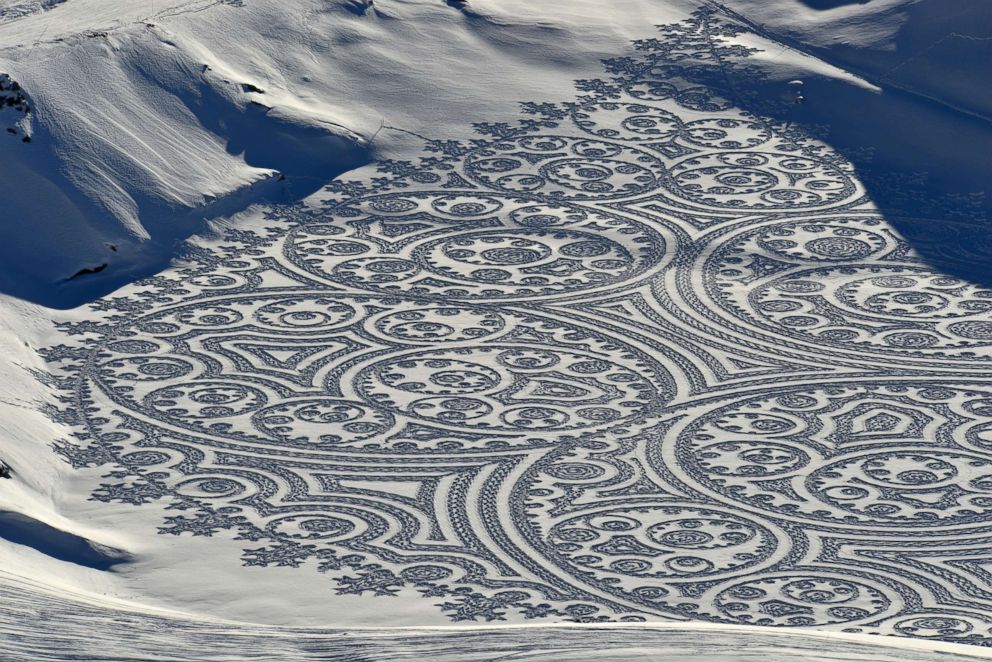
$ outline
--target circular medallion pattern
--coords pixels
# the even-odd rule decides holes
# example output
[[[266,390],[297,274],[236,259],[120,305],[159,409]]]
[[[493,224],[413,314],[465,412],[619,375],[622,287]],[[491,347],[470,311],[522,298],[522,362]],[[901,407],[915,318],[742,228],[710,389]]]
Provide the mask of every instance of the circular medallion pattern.
[[[664,266],[670,258],[670,241],[643,223],[565,203],[537,203],[532,199],[468,195],[407,194],[398,205],[400,198],[379,196],[350,203],[336,210],[352,230],[343,233],[339,225],[309,224],[291,231],[283,249],[290,262],[321,279],[364,290],[474,300],[542,297],[620,285]],[[340,243],[355,244],[348,236],[356,236],[368,243],[360,250],[341,251]],[[380,207],[394,209],[383,216]]]
[[[507,193],[539,194],[554,199],[584,200],[629,197],[642,194],[658,187],[665,170],[661,161],[648,152],[599,140],[574,138],[563,136],[532,135],[494,144],[476,151],[465,158],[465,172],[474,180],[489,188]]]
[[[748,290],[741,290],[730,277],[718,284],[723,304],[748,321],[808,344],[842,347],[858,347],[868,351],[921,356],[945,356],[972,361],[991,357],[992,323],[989,318],[992,307],[992,291],[938,274],[921,267],[862,266],[853,265],[789,271],[754,283]]]
[[[677,460],[691,482],[704,487],[724,503],[739,503],[777,518],[810,520],[832,525],[890,529],[985,526],[992,515],[992,499],[985,489],[992,484],[992,458],[976,450],[953,450],[945,447],[951,439],[968,437],[966,430],[975,430],[975,405],[989,401],[985,389],[908,385],[852,386],[795,391],[733,403],[703,414],[684,430],[678,441]]]
[[[674,185],[672,192],[691,201],[717,207],[760,209],[797,209],[830,205],[848,198],[855,193],[856,187],[848,175],[835,168],[809,158],[788,154],[740,151],[690,157],[676,164],[670,171]]]
[[[892,600],[878,589],[861,582],[827,576],[805,575],[792,575],[740,582],[725,589],[716,595],[714,605],[724,615],[740,623],[759,625],[790,626],[818,626],[864,620],[888,611]]]
[[[92,303],[90,317],[71,310],[59,324],[61,342],[43,350],[58,403],[46,412],[77,437],[53,445],[73,466],[93,468],[95,500],[154,507],[161,533],[242,540],[246,576],[267,566],[319,570],[330,591],[366,614],[376,596],[421,597],[457,622],[697,619],[739,624],[820,627],[989,644],[992,637],[987,601],[992,534],[992,388],[986,380],[992,345],[992,290],[938,271],[915,253],[920,239],[899,234],[907,225],[874,209],[850,162],[794,125],[755,111],[768,88],[745,89],[756,69],[738,65],[751,51],[733,38],[744,28],[703,10],[608,63],[609,78],[584,81],[575,103],[526,103],[520,123],[478,123],[476,140],[430,140],[421,161],[384,160],[339,178],[302,204],[249,209],[219,236],[198,242],[181,265]],[[962,260],[981,254],[981,236],[961,245]]]
[[[631,368],[587,354],[544,349],[491,345],[484,348],[468,348],[443,351],[431,350],[402,355],[366,368],[358,377],[357,386],[363,397],[376,406],[398,411],[423,420],[475,429],[535,431],[589,428],[613,424],[643,413],[659,397],[655,387]]]
[[[600,510],[567,519],[551,528],[548,542],[561,559],[584,574],[589,573],[604,585],[636,582],[639,588],[651,585],[651,580],[679,579],[719,576],[767,565],[777,545],[777,538],[767,526],[721,511],[703,508],[672,505],[647,508]]]

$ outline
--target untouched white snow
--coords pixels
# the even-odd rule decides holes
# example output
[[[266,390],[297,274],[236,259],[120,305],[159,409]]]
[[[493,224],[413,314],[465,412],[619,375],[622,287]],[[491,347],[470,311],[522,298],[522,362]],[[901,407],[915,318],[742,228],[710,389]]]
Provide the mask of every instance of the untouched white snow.
[[[14,469],[0,484],[0,653],[4,659],[399,659],[428,656],[442,660],[492,659],[485,650],[520,659],[671,660],[953,660],[989,657],[983,648],[964,646],[964,631],[944,621],[950,609],[988,642],[992,586],[964,585],[960,563],[984,563],[985,528],[970,529],[941,568],[951,595],[928,584],[927,605],[899,613],[930,620],[901,631],[894,606],[860,629],[921,637],[904,641],[858,634],[703,624],[670,609],[648,626],[549,628],[510,613],[514,628],[455,632],[438,602],[408,588],[391,597],[333,590],[327,578],[290,562],[246,568],[243,551],[264,545],[230,535],[155,535],[162,523],[184,513],[165,499],[142,505],[88,499],[113,467],[72,468],[50,448],[84,421],[111,429],[126,406],[110,398],[56,403],[78,376],[45,363],[38,351],[53,346],[86,347],[88,324],[131,313],[125,302],[153,300],[136,278],[158,274],[177,280],[176,267],[204,268],[185,252],[184,239],[217,256],[226,245],[242,245],[247,262],[221,264],[201,276],[242,279],[249,263],[263,273],[260,291],[307,288],[341,268],[349,256],[320,253],[330,230],[292,235],[317,262],[289,264],[288,238],[256,248],[225,231],[266,233],[274,206],[306,199],[304,218],[343,195],[322,188],[339,175],[370,190],[384,174],[377,163],[417,159],[425,140],[480,141],[475,122],[517,122],[519,101],[573,102],[576,80],[604,79],[602,59],[636,56],[630,42],[662,38],[653,26],[687,20],[703,4],[747,29],[729,41],[758,50],[747,58],[754,105],[718,112],[762,114],[765,100],[789,109],[775,130],[829,125],[820,154],[855,163],[842,173],[819,164],[815,177],[852,177],[848,225],[837,235],[865,239],[878,230],[874,208],[900,208],[882,218],[889,248],[908,236],[913,250],[893,249],[884,259],[974,281],[963,297],[981,301],[988,285],[987,202],[976,194],[988,184],[992,103],[987,84],[992,14],[978,2],[944,0],[845,2],[810,0],[670,0],[536,2],[527,0],[236,0],[230,1],[0,0],[0,72],[16,82],[28,108],[0,108],[0,459]],[[861,336],[830,359],[812,339],[809,357],[793,342],[783,350],[762,325],[724,332],[717,303],[695,304],[671,271],[638,285],[637,298],[679,292],[653,330],[630,289],[611,311],[558,302],[557,323],[583,329],[597,318],[639,350],[661,354],[649,337],[674,334],[672,356],[714,342],[700,368],[683,359],[665,364],[690,415],[719,399],[804,381],[815,386],[893,379],[986,385],[985,308],[954,309],[975,332],[935,348],[885,356],[873,344],[898,325],[927,324],[944,332],[954,321],[923,306],[908,323],[891,299],[880,305],[890,317],[857,328]],[[688,254],[691,241],[730,231],[730,212],[705,210],[698,200],[653,211],[589,197],[576,202],[627,224],[657,214],[660,242]],[[386,473],[375,478],[393,501],[425,512],[413,542],[431,546],[462,527],[440,495],[457,495],[455,472],[432,483],[430,497]],[[939,406],[962,430],[973,450],[986,441],[988,413],[959,397]],[[620,351],[563,331],[531,343],[614,359]],[[596,231],[630,253],[647,252],[644,236],[601,222]],[[372,290],[359,282],[369,273],[353,267],[334,284],[357,301]],[[540,572],[512,559],[510,570],[481,569],[487,577],[526,576],[538,587]],[[407,313],[421,304],[394,298],[363,314]],[[692,122],[716,113],[648,100]],[[590,594],[611,599],[630,587],[616,579],[599,584]],[[394,240],[387,229],[349,239],[381,247]],[[885,189],[886,174],[924,172],[929,176]],[[762,359],[799,362],[761,379]],[[335,490],[367,490],[370,483],[357,472]],[[134,635],[113,654],[105,649],[119,637],[118,621]],[[851,560],[842,550],[825,571],[842,574]],[[450,283],[429,296],[472,299]],[[157,304],[165,310],[188,295],[163,291]],[[499,313],[518,320],[527,302],[510,302]],[[753,129],[738,123],[729,138],[754,141]],[[557,399],[591,382],[569,377]],[[52,324],[82,324],[83,335],[70,337]],[[755,197],[753,222],[772,224],[761,205]],[[723,246],[717,241],[697,255],[700,265]],[[887,558],[872,567],[884,575],[900,564]],[[211,285],[187,285],[195,296],[211,297]],[[667,156],[663,171],[676,177],[678,156]],[[464,497],[482,503],[480,478]],[[405,184],[414,192],[438,187],[412,179]],[[898,424],[915,431],[908,404]],[[342,360],[338,380],[359,374]],[[272,354],[257,360],[272,368],[284,354]],[[586,271],[560,276],[567,289]],[[510,501],[509,486],[486,498]],[[106,364],[110,349],[85,359]],[[477,179],[494,191],[498,175]],[[85,639],[73,658],[60,652]],[[744,302],[751,286],[734,281]],[[943,297],[952,285],[927,285]],[[830,275],[839,301],[847,291]],[[489,265],[481,252],[465,263]],[[615,180],[636,188],[634,174]],[[677,416],[660,424],[681,430]],[[645,454],[629,466],[657,461]]]

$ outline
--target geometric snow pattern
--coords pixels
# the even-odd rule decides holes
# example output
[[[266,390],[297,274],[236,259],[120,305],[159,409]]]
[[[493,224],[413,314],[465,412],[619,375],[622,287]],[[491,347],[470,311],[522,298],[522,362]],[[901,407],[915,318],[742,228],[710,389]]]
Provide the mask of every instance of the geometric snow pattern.
[[[112,467],[94,498],[138,504],[167,499],[175,510],[160,529],[163,534],[229,535],[245,541],[244,564],[317,568],[338,593],[386,596],[417,591],[456,621],[538,618],[579,621],[684,618],[730,623],[822,627],[989,644],[992,640],[992,394],[992,292],[934,271],[920,260],[868,201],[850,163],[795,128],[742,109],[742,90],[728,89],[722,70],[748,54],[729,40],[740,31],[704,11],[637,45],[636,55],[608,62],[612,79],[580,82],[584,95],[567,104],[526,104],[519,124],[481,124],[474,142],[430,141],[420,162],[382,162],[377,177],[331,183],[324,206],[272,207],[265,231],[231,231],[219,243],[190,250],[192,266],[142,281],[124,297],[98,301],[90,321],[63,325],[69,343],[47,349],[66,408],[52,414],[79,432],[58,448],[75,465]]]

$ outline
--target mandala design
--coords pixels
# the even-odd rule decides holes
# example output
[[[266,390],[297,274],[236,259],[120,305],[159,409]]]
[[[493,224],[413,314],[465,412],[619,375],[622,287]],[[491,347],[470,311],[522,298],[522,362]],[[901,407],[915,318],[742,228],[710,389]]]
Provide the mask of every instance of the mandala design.
[[[808,346],[812,344],[914,356],[955,358],[969,361],[988,360],[992,332],[992,291],[914,264],[903,264],[906,246],[874,216],[828,218],[778,223],[747,231],[723,245],[706,260],[706,268],[716,275],[708,289],[721,307],[736,318],[772,332],[787,335]]]
[[[628,103],[604,102],[595,105],[575,108],[572,113],[572,118],[576,125],[598,138],[638,142],[662,142],[671,140],[685,131],[684,124],[678,116],[666,110],[642,104]]]
[[[685,121],[677,115],[659,107],[637,103],[621,103],[611,101],[575,107],[572,112],[572,120],[579,128],[596,137],[616,141],[644,143],[667,154],[696,151],[695,147],[726,150],[754,148],[771,140],[773,134],[766,126],[745,113],[734,116],[698,119]]]
[[[817,574],[782,576],[738,583],[718,593],[714,602],[716,608],[737,622],[756,625],[807,626],[840,623],[877,616],[889,610],[892,601],[883,592],[861,582]]]
[[[658,400],[657,387],[633,370],[593,354],[582,354],[508,345],[503,347],[488,345],[485,349],[463,348],[445,352],[423,351],[404,354],[367,368],[357,376],[357,388],[367,401],[429,421],[454,424],[471,429],[520,430],[552,430],[586,428],[626,420],[643,413],[651,403]]]
[[[494,196],[412,193],[402,196],[375,196],[342,204],[329,218],[294,229],[285,243],[286,257],[295,265],[325,280],[372,291],[433,295],[460,299],[529,298],[611,286],[628,281],[666,264],[671,250],[663,235],[640,222],[570,204]]]
[[[531,135],[493,144],[469,154],[465,161],[465,169],[468,175],[488,188],[509,193],[538,193],[552,200],[562,198],[581,200],[616,198],[641,194],[658,187],[664,168],[662,162],[650,153],[634,148],[598,140],[544,135]]]
[[[810,626],[985,644],[992,638],[992,388],[987,381],[992,331],[992,292],[935,270],[867,199],[853,166],[825,145],[753,104],[750,50],[733,40],[743,29],[702,10],[683,23],[662,27],[660,37],[635,43],[634,55],[606,62],[611,78],[582,81],[574,104],[526,103],[521,122],[477,124],[479,138],[467,142],[432,140],[418,162],[383,161],[361,179],[336,181],[306,204],[272,207],[252,229],[233,229],[190,250],[185,264],[92,304],[91,317],[60,324],[66,341],[43,351],[62,402],[48,414],[76,434],[56,450],[97,482],[93,497],[103,502],[168,505],[161,534],[232,537],[243,542],[246,574],[271,565],[317,569],[339,595],[419,596],[457,621],[544,619],[580,621],[683,619],[779,626]]]
[[[908,384],[904,385],[852,386],[801,390],[730,404],[710,412],[688,427],[679,440],[676,460],[697,485],[710,491],[720,501],[739,504],[792,521],[807,519],[832,526],[904,530],[922,526],[933,534],[945,526],[956,532],[964,526],[987,527],[992,519],[992,500],[987,489],[992,483],[992,459],[980,444],[974,412],[986,411],[992,392],[984,389]]]
[[[653,508],[632,508],[628,506],[571,517],[551,529],[549,541],[561,559],[581,574],[590,573],[599,583],[612,589],[632,583],[639,584],[628,590],[633,598],[642,598],[653,592],[664,591],[664,580],[671,578],[695,578],[725,575],[769,564],[778,544],[777,538],[768,527],[725,511],[679,505],[669,505]]]
[[[474,306],[431,306],[409,299],[385,299],[362,295],[296,294],[281,293],[223,296],[223,306],[210,299],[139,317],[119,330],[122,335],[141,334],[141,339],[112,340],[105,345],[92,369],[93,382],[110,400],[145,418],[224,439],[314,450],[350,445],[370,446],[410,424],[432,425],[437,435],[449,427],[454,436],[469,431],[491,433],[495,439],[537,433],[549,441],[555,432],[597,429],[634,418],[667,403],[676,392],[672,377],[663,366],[637,350],[573,324]]]
[[[849,198],[855,191],[855,187],[846,174],[834,167],[806,157],[768,152],[738,152],[726,151],[716,154],[690,157],[674,165],[671,170],[675,193],[694,202],[721,207],[744,207],[752,209],[785,209],[824,206]]]

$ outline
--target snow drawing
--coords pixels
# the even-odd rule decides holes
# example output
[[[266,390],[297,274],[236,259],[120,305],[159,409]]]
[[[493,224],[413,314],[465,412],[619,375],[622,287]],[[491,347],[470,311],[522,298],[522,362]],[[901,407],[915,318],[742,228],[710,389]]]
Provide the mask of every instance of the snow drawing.
[[[163,535],[228,536],[244,541],[244,564],[325,572],[329,591],[382,597],[412,590],[456,621],[539,619],[586,621],[689,619],[739,624],[807,626],[989,644],[992,621],[992,387],[985,378],[992,358],[992,292],[929,267],[874,206],[851,163],[793,125],[755,111],[744,88],[748,49],[728,42],[741,29],[703,10],[607,64],[610,78],[578,82],[581,96],[567,104],[527,103],[518,124],[480,124],[473,142],[430,140],[420,162],[381,161],[376,177],[330,183],[325,205],[272,207],[266,231],[229,230],[221,240],[189,249],[188,263],[94,303],[92,320],[64,324],[65,343],[45,350],[65,407],[50,414],[78,431],[57,449],[72,465],[107,468],[93,499],[136,504],[162,500],[173,510],[159,530]]]

